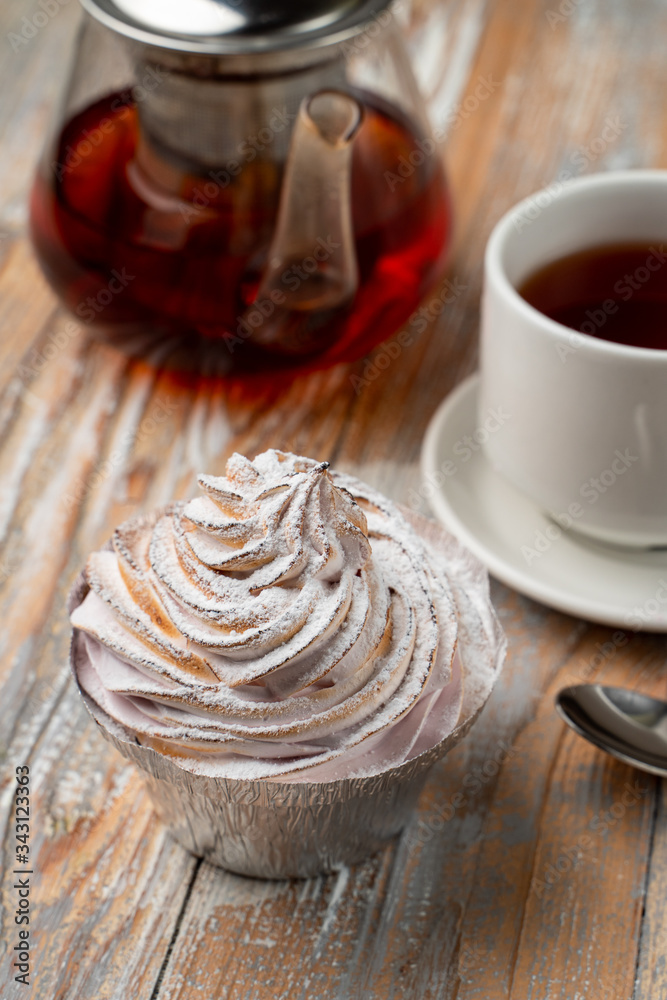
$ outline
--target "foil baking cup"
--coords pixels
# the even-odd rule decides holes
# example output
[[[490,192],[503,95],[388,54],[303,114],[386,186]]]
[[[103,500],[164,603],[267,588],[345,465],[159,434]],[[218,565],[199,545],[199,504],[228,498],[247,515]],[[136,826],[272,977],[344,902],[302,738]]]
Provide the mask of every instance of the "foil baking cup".
[[[466,735],[484,706],[500,673],[505,653],[505,639],[488,597],[488,576],[482,564],[439,525],[401,507],[403,513],[420,535],[445,550],[458,613],[463,673],[463,698],[458,725],[446,738],[428,750],[398,766],[366,777],[341,778],[326,782],[228,779],[193,773],[174,759],[139,743],[133,734],[107,715],[78,685],[77,662],[81,633],[74,628],[71,647],[71,669],[84,702],[105,738],[139,768],[156,812],[178,842],[195,855],[235,873],[264,878],[309,877],[361,861],[386,846],[407,824],[431,767]],[[82,602],[89,589],[83,573],[77,579],[68,598],[69,613]]]

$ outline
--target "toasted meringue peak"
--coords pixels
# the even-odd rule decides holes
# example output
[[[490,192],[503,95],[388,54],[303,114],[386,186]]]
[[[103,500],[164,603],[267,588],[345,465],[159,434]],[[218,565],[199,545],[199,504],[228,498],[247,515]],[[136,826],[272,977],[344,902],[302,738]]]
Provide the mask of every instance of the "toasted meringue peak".
[[[199,476],[200,496],[118,527],[111,546],[90,556],[85,572],[90,591],[70,617],[75,628],[75,664],[80,686],[107,715],[133,733],[140,742],[177,758],[187,770],[226,777],[324,780],[373,772],[401,763],[455,727],[462,697],[455,608],[442,558],[430,550],[390,501],[351,477],[331,472],[328,464],[271,449],[251,461],[236,453],[228,460],[225,477]]]

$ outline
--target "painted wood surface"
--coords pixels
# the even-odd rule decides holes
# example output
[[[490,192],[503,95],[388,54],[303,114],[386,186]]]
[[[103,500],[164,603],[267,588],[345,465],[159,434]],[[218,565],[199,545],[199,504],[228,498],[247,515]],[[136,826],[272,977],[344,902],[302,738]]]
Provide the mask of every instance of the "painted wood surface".
[[[667,996],[667,810],[660,782],[609,760],[565,730],[553,711],[553,694],[564,683],[596,677],[667,695],[664,638],[628,633],[625,644],[613,643],[611,631],[550,611],[494,582],[493,595],[510,642],[507,669],[484,715],[467,740],[433,770],[410,828],[386,853],[331,877],[291,883],[249,881],[214,869],[188,856],[155,821],[138,776],[98,736],[68,680],[65,594],[88,553],[126,516],[192,491],[197,471],[220,472],[229,453],[279,446],[331,461],[403,501],[419,486],[418,455],[424,428],[441,398],[475,366],[483,243],[495,221],[517,199],[564,176],[624,166],[667,166],[667,4],[658,0],[423,0],[400,8],[434,123],[449,128],[445,152],[457,210],[457,237],[449,275],[461,292],[386,371],[360,363],[282,384],[260,401],[204,382],[190,389],[66,330],[67,320],[38,272],[26,238],[26,198],[31,175],[68,61],[79,16],[73,0],[63,5],[24,43],[11,42],[42,7],[34,0],[5,0],[0,9],[0,712],[2,863],[0,996],[98,1000],[429,998],[444,1000],[654,1000]],[[11,982],[14,767],[29,763],[33,778],[33,985],[28,989]]]

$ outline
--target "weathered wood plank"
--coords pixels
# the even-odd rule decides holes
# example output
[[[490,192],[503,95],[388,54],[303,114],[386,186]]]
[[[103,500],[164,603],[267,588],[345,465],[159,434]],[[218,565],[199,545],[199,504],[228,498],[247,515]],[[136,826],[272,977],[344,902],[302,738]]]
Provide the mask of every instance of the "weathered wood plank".
[[[171,841],[154,816],[135,770],[108,752],[71,684],[45,727],[31,757],[10,754],[12,776],[16,764],[28,761],[31,765],[31,793],[32,911],[31,916],[32,996],[66,998],[150,997],[197,862]],[[18,940],[13,920],[16,900],[12,876],[3,878],[1,936],[6,948],[0,963],[0,994],[4,1000],[15,1000],[28,994],[24,985],[13,982],[9,951]],[[3,840],[3,869],[12,871],[14,839],[6,824]],[[14,787],[4,778],[3,814]]]
[[[645,905],[640,954],[637,968],[635,998],[667,997],[667,912],[665,904],[667,897],[667,833],[666,802],[667,788],[663,780],[659,791],[652,851],[645,893]],[[662,696],[665,690],[663,677]]]
[[[606,836],[598,817],[621,801],[626,785],[637,776],[629,769],[609,761],[568,732],[552,710],[555,691],[580,675],[634,687],[638,663],[655,647],[651,640],[637,639],[615,657],[601,661],[595,643],[608,636],[604,630],[590,630],[582,637],[572,661],[566,661],[547,684],[535,714],[513,742],[518,751],[512,772],[501,773],[484,830],[473,891],[468,901],[461,931],[461,951],[483,950],[486,958],[458,988],[457,998],[481,998],[493,993],[514,998],[550,996],[573,999],[572,981],[585,982],[599,961],[595,980],[598,985],[623,982],[630,996],[639,936],[641,912],[628,900],[640,898],[650,845],[654,781],[640,777],[641,792],[630,807],[622,806],[622,820],[611,820],[614,833]],[[603,931],[610,944],[599,954],[600,924],[607,924],[612,913],[616,930]]]
[[[42,355],[46,342],[46,327],[56,308],[56,300],[41,276],[32,251],[25,239],[16,239],[9,247],[0,272],[0,354],[0,391],[4,390],[15,379],[18,387],[29,385],[33,378],[32,371],[47,361]],[[1,429],[4,431],[9,414],[3,414]]]
[[[610,633],[549,611],[495,584],[493,593],[511,643],[508,669],[473,735],[433,771],[412,825],[390,850],[353,870],[304,883],[257,883],[199,866],[166,836],[153,817],[137,776],[100,740],[67,682],[66,590],[86,556],[125,516],[192,492],[197,471],[220,472],[232,448],[251,454],[274,445],[333,460],[402,501],[419,484],[418,447],[428,419],[444,394],[475,365],[482,249],[493,223],[512,202],[567,172],[666,163],[662,99],[667,8],[657,0],[596,5],[586,0],[552,28],[547,17],[556,0],[408,4],[434,123],[450,129],[445,147],[457,210],[457,236],[449,279],[466,286],[388,367],[360,363],[296,380],[253,398],[238,387],[204,382],[190,387],[75,336],[34,373],[15,378],[16,365],[30,363],[64,321],[20,237],[27,189],[77,16],[72,2],[26,45],[0,62],[0,115],[0,362],[0,588],[3,766],[0,807],[3,832],[2,937],[10,942],[11,767],[28,760],[35,776],[35,996],[153,999],[188,1000],[193,997],[527,998],[629,998],[637,969],[635,1000],[661,996],[665,989],[665,808],[653,813],[653,787],[628,806],[622,797],[633,775],[565,732],[552,710],[553,693],[562,684],[599,677],[664,693],[664,639],[640,636],[602,656]],[[0,10],[0,39],[39,6],[13,0]],[[610,116],[624,124],[612,141],[586,160]],[[5,951],[0,964],[1,996],[24,995],[9,984]],[[534,883],[563,857],[561,876],[545,889]],[[625,809],[603,833],[599,813]],[[508,758],[495,772],[501,740]],[[575,852],[586,834],[594,845]]]
[[[0,158],[0,231],[16,232],[24,229],[27,218],[27,199],[36,163],[55,115],[61,88],[69,68],[76,28],[81,15],[79,6],[71,0],[48,6],[48,13],[38,0],[7,0],[0,7],[0,95],[0,140],[3,154]]]

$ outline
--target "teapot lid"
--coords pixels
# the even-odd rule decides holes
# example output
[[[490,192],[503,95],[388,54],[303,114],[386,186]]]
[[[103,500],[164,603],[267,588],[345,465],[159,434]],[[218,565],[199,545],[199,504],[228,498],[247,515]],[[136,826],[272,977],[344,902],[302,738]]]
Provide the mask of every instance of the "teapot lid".
[[[91,15],[111,29],[138,42],[181,52],[225,55],[258,53],[305,47],[317,47],[339,43],[361,32],[366,24],[389,6],[391,0],[310,0],[306,5],[292,0],[81,0],[82,5]]]

